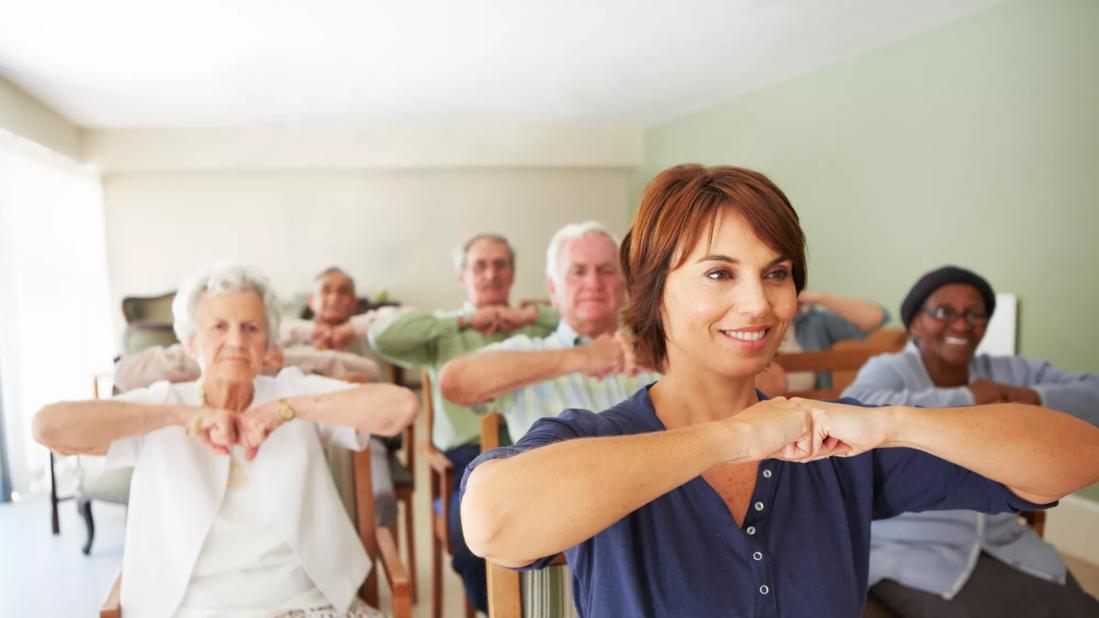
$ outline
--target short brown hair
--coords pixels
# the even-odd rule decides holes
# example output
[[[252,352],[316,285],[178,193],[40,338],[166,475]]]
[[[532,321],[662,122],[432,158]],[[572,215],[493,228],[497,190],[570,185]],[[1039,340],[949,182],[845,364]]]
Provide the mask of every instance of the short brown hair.
[[[663,291],[668,272],[679,267],[708,227],[711,235],[719,212],[725,208],[731,209],[747,223],[763,243],[793,263],[792,276],[798,293],[804,288],[807,276],[805,242],[797,214],[783,192],[761,173],[747,169],[728,166],[705,167],[695,164],[684,164],[662,171],[646,188],[632,224],[620,247],[620,261],[628,285],[629,295],[624,315],[625,324],[636,335],[638,359],[643,365],[664,371],[667,351],[666,337],[661,314]]]

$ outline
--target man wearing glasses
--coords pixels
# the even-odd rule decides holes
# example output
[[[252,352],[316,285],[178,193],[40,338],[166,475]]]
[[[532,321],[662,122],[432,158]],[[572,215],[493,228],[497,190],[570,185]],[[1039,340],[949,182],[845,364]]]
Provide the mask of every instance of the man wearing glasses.
[[[1099,616],[1099,603],[1080,588],[1053,546],[1045,542],[1014,514],[988,515],[970,511],[943,511],[911,514],[873,522],[869,580],[871,594],[900,616]],[[949,407],[1001,402],[1036,404],[1059,410],[1099,425],[1099,376],[1060,370],[1043,361],[975,353],[995,308],[995,294],[985,279],[965,269],[947,266],[923,275],[901,304],[901,316],[912,340],[901,353],[877,356],[865,365],[843,395],[870,404],[902,404],[929,407]]]

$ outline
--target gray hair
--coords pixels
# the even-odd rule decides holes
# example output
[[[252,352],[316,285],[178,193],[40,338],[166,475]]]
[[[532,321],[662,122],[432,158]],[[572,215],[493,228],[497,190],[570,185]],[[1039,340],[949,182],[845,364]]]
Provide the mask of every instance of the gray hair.
[[[548,278],[558,282],[557,264],[561,248],[567,242],[578,239],[590,234],[600,234],[609,238],[617,246],[619,240],[600,223],[594,220],[590,220],[585,222],[569,224],[558,230],[551,239],[547,250],[545,271]]]
[[[355,290],[355,282],[352,276],[342,269],[333,265],[325,269],[314,277],[314,285],[327,275],[335,273],[342,275],[348,279],[351,285],[353,294]]]
[[[198,304],[203,294],[215,295],[230,292],[251,291],[256,293],[263,301],[266,316],[266,333],[269,347],[277,345],[281,314],[277,297],[273,290],[267,277],[254,269],[235,263],[220,261],[204,267],[187,278],[173,300],[172,309],[174,320],[173,328],[178,339],[184,343],[189,342],[197,332],[196,324]]]
[[[502,243],[507,249],[512,266],[514,267],[515,263],[515,253],[514,249],[506,238],[500,234],[492,233],[478,233],[469,237],[454,247],[452,256],[453,264],[456,271],[462,271],[466,264],[466,257],[472,244],[478,240],[486,239]]]

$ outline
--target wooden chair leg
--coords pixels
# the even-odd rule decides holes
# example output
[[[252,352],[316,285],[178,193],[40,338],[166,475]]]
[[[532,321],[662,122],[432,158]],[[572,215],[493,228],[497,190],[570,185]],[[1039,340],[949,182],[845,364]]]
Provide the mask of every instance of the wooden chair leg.
[[[466,595],[464,596],[465,602],[465,614],[466,618],[476,618],[476,611],[472,605],[470,598]]]
[[[443,613],[442,608],[443,599],[442,596],[443,575],[442,564],[442,541],[433,533],[432,539],[432,614],[433,618],[442,618]]]
[[[414,538],[414,529],[412,502],[411,496],[404,501],[405,507],[405,535],[407,541],[411,591],[413,604],[418,602],[417,569],[416,571],[416,554]]]

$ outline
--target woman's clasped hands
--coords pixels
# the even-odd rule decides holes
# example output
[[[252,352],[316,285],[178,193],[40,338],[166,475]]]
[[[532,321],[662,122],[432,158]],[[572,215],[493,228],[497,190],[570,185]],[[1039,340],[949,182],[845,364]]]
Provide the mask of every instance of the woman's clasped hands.
[[[739,430],[746,432],[748,449],[745,460],[756,460],[774,458],[795,462],[810,462],[834,456],[854,456],[874,448],[892,445],[892,416],[890,408],[868,408],[807,399],[776,397],[758,403],[727,420]]]
[[[194,438],[215,454],[228,455],[235,444],[244,447],[246,460],[251,461],[264,441],[283,422],[272,402],[244,412],[236,412],[223,409],[204,407],[191,408],[191,415],[186,425],[188,435]]]

